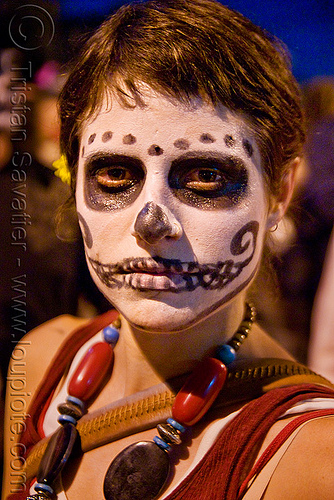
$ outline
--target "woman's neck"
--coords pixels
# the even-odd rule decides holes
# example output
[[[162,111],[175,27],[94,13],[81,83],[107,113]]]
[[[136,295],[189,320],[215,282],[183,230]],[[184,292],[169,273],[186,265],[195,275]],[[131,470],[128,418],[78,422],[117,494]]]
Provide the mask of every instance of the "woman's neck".
[[[96,409],[114,401],[138,392],[183,374],[189,373],[195,366],[197,362],[207,356],[214,355],[217,346],[225,343],[233,337],[245,315],[245,302],[243,298],[241,301],[235,301],[209,317],[188,329],[176,332],[150,332],[135,328],[122,318],[120,337],[115,350],[115,360],[112,375],[102,391],[92,405],[92,409]],[[255,323],[252,328],[250,333],[238,352],[238,359],[249,359],[269,357],[275,358],[293,359],[290,355]]]
[[[238,328],[245,314],[245,303],[244,298],[238,299],[191,327],[177,332],[151,332],[136,328],[129,324],[123,317],[120,339],[117,349],[118,365],[122,372],[122,377],[125,382],[125,395],[131,394],[160,382],[191,371],[197,362],[207,356],[213,355],[217,346],[225,343],[230,340]],[[242,357],[276,357],[280,352],[278,346],[269,339],[266,343],[267,336],[261,331],[261,339],[247,339],[239,352]],[[265,345],[265,349],[259,347],[263,341]]]

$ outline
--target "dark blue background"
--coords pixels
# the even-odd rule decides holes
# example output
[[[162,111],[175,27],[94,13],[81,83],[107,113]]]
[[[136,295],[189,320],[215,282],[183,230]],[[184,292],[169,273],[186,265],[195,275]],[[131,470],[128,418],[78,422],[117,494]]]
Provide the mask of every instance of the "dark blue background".
[[[239,11],[258,24],[283,40],[289,49],[292,59],[294,73],[298,80],[302,82],[316,75],[325,75],[334,74],[334,0],[282,0],[278,1],[260,0],[232,0],[228,2],[221,2]],[[82,0],[78,1],[68,0],[59,0],[60,8],[60,17],[67,21],[80,20],[81,25],[97,23],[114,9],[126,2],[119,0]]]

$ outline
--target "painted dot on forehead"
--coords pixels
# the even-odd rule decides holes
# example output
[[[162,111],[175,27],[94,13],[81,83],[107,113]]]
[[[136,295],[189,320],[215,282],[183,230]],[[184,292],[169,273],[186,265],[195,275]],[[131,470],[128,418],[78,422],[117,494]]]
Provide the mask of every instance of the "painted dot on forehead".
[[[246,139],[243,139],[243,147],[248,157],[251,157],[253,154],[253,147],[250,142]]]
[[[151,156],[158,156],[162,155],[164,151],[163,150],[160,146],[154,144],[150,146],[148,150],[148,154]]]
[[[200,137],[200,142],[208,144],[213,143],[217,140],[210,134],[208,133],[203,133]]]
[[[224,141],[227,147],[233,147],[235,143],[235,142],[234,138],[230,135],[227,134],[226,136],[225,134]]]
[[[189,148],[190,144],[188,140],[186,139],[181,139],[183,138],[175,140],[174,145],[174,147],[180,150],[187,150]]]
[[[131,145],[136,143],[136,137],[131,134],[128,134],[123,137],[123,144]]]
[[[102,137],[102,141],[103,143],[107,142],[112,139],[113,133],[111,131],[107,131],[103,133]]]
[[[94,141],[96,137],[96,133],[94,133],[90,135],[88,139],[88,144],[92,144]]]

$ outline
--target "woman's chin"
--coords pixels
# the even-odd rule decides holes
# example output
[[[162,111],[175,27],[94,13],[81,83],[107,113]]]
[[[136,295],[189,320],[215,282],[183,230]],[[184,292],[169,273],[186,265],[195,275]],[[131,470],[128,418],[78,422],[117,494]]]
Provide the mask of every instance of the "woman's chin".
[[[205,318],[220,307],[225,303],[224,295],[215,291],[203,293],[203,290],[194,292],[182,293],[178,294],[166,293],[157,293],[149,292],[144,294],[140,297],[132,297],[130,293],[119,293],[118,296],[108,297],[115,307],[120,313],[132,326],[145,331],[159,332],[164,333],[181,331],[191,327]]]
[[[181,309],[177,309],[165,303],[158,303],[155,301],[149,301],[148,299],[143,308],[139,305],[134,305],[130,308],[120,304],[117,308],[123,317],[134,327],[146,331],[150,331],[160,333],[166,333],[175,332],[186,329],[194,324],[197,321],[195,312],[186,307]]]

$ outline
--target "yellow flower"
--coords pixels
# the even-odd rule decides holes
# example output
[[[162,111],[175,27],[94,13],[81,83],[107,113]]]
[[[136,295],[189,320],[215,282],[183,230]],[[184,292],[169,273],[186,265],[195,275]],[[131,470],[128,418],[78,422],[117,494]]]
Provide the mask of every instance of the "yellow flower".
[[[59,159],[53,162],[53,166],[55,170],[55,175],[59,177],[62,181],[63,182],[69,185],[71,185],[71,175],[65,155],[62,155]]]

